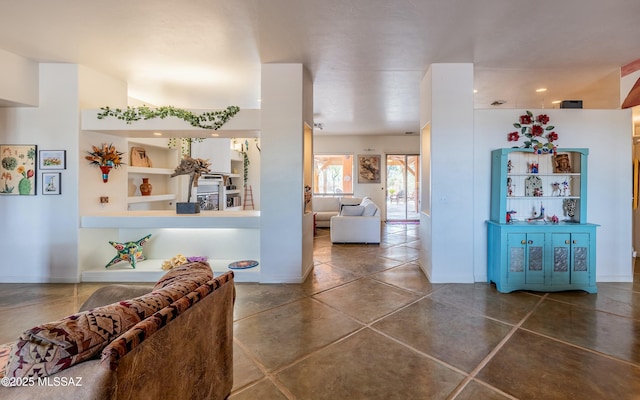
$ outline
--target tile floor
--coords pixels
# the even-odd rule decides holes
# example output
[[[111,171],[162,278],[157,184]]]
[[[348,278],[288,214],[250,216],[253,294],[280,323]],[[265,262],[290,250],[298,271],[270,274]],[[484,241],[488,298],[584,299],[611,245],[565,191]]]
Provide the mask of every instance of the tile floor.
[[[581,292],[500,294],[489,284],[430,284],[416,264],[419,248],[417,225],[386,225],[381,245],[331,245],[327,229],[320,229],[314,243],[315,268],[307,281],[300,285],[237,284],[238,293],[235,312],[234,387],[230,400],[259,399],[635,399],[640,398],[640,275],[631,283],[599,283],[597,296]],[[100,284],[0,284],[0,343],[14,339],[18,333],[39,322],[63,317],[74,311]]]

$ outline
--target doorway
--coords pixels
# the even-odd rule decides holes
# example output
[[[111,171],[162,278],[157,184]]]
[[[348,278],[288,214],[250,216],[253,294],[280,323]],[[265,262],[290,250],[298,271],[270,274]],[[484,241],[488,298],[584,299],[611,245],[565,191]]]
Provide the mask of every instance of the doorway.
[[[410,155],[396,155],[390,154],[386,156],[386,184],[387,188],[386,199],[387,221],[392,222],[410,222],[419,221],[419,184],[420,180],[419,173],[419,155],[414,154]]]

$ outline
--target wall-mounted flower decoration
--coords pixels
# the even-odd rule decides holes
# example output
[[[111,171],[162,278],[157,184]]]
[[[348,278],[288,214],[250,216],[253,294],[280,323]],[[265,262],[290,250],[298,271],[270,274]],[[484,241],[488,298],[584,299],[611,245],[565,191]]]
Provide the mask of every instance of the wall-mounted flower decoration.
[[[509,142],[518,142],[521,135],[525,137],[525,141],[522,145],[523,148],[533,148],[538,154],[547,153],[552,154],[558,149],[554,142],[558,140],[558,134],[554,130],[554,125],[547,125],[551,119],[545,114],[541,114],[534,118],[533,112],[526,111],[526,114],[519,117],[519,121],[512,125],[520,130],[508,133],[507,138]]]
[[[84,157],[91,163],[89,164],[97,166],[101,169],[103,180],[103,182],[107,182],[109,173],[112,168],[117,168],[121,165],[125,165],[122,161],[122,155],[125,153],[117,151],[117,150],[113,144],[102,143],[101,147],[92,146],[92,151],[88,151],[89,155]]]

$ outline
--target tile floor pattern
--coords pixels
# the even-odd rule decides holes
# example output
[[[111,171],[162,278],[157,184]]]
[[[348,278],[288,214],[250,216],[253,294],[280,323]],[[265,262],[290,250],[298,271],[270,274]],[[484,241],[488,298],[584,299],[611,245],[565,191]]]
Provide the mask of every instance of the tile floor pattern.
[[[385,225],[381,245],[331,245],[327,229],[319,229],[314,244],[314,270],[305,283],[298,285],[238,284],[235,311],[234,386],[230,400],[269,399],[640,399],[640,275],[631,283],[599,283],[597,296],[580,292],[499,294],[490,284],[430,284],[416,264],[419,250],[418,225]],[[74,311],[100,284],[0,284],[0,342],[8,342],[33,324],[62,317]]]

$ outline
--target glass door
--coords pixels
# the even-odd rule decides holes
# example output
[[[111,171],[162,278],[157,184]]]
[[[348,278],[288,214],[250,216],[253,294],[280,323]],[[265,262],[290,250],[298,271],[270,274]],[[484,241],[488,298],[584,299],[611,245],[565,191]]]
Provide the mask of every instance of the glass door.
[[[419,155],[386,155],[386,176],[387,194],[386,199],[387,221],[419,221]]]

